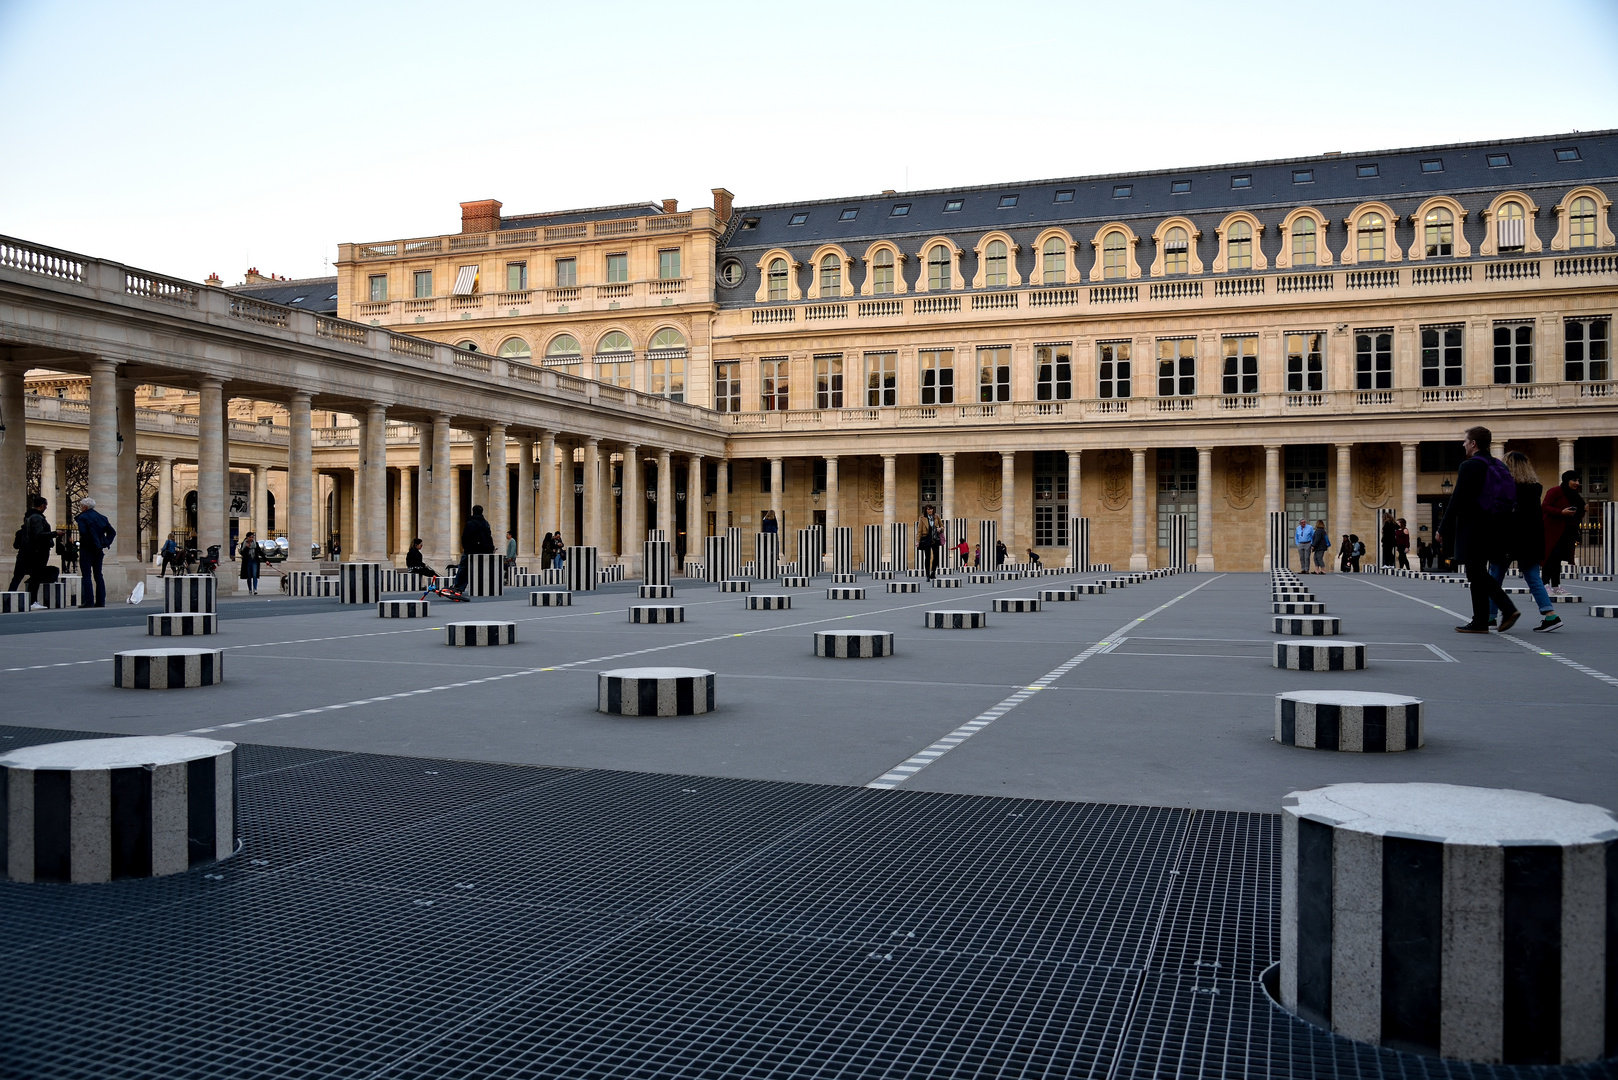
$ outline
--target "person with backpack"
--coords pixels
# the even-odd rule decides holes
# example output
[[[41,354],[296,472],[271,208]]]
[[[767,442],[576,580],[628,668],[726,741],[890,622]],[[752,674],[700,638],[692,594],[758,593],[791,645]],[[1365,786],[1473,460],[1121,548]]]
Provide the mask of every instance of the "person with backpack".
[[[97,511],[94,499],[87,497],[80,501],[81,512],[75,519],[80,535],[81,586],[80,607],[105,607],[106,589],[102,571],[104,555],[116,538],[116,531],[108,519]]]
[[[1315,528],[1305,519],[1300,519],[1295,528],[1295,545],[1298,549],[1299,559],[1299,572],[1303,574],[1311,573],[1310,566],[1310,561],[1315,535]]]
[[[1487,634],[1491,601],[1502,613],[1498,630],[1503,633],[1511,629],[1522,615],[1498,581],[1489,572],[1490,561],[1504,561],[1510,517],[1516,502],[1516,484],[1506,464],[1488,454],[1493,435],[1487,427],[1477,426],[1466,429],[1462,445],[1466,457],[1458,468],[1455,488],[1434,538],[1441,548],[1444,535],[1452,536],[1456,560],[1463,565],[1471,593],[1472,619],[1455,630],[1460,633]]]
[[[31,609],[42,607],[38,600],[38,590],[41,585],[52,579],[48,564],[52,547],[61,534],[61,530],[53,530],[45,516],[48,503],[44,497],[36,495],[30,498],[28,511],[14,538],[14,547],[18,552],[14,575],[7,591],[16,591],[22,580],[27,578]]]
[[[1329,537],[1324,520],[1318,519],[1313,528],[1313,538],[1311,544],[1315,568],[1313,572],[1323,574],[1327,573],[1327,555],[1331,549]]]
[[[183,564],[179,557],[180,553],[174,532],[170,532],[160,551],[160,577],[165,577],[171,568],[175,569],[176,573],[183,573]]]
[[[1549,632],[1559,629],[1563,624],[1542,581],[1541,570],[1545,549],[1545,540],[1541,507],[1542,486],[1529,458],[1519,451],[1509,451],[1503,459],[1516,484],[1516,498],[1509,519],[1504,557],[1490,563],[1490,572],[1496,581],[1502,583],[1510,560],[1514,559],[1542,618],[1542,623],[1532,629],[1537,632]],[[1494,623],[1495,609],[1491,603],[1490,622]]]

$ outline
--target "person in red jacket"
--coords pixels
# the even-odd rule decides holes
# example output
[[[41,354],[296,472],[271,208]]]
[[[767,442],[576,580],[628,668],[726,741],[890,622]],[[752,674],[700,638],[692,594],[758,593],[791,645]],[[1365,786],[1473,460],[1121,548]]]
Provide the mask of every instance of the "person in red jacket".
[[[1565,594],[1566,590],[1561,587],[1561,562],[1572,563],[1579,530],[1578,526],[1585,512],[1585,501],[1581,494],[1582,483],[1576,471],[1568,470],[1562,474],[1560,485],[1549,490],[1542,501],[1542,512],[1545,534],[1545,557],[1544,568],[1551,593]]]

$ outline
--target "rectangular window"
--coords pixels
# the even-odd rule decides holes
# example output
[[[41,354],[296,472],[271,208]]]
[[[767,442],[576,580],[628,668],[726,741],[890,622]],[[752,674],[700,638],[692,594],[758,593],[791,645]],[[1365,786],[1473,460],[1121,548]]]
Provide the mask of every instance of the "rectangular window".
[[[606,384],[626,389],[633,389],[634,364],[632,360],[626,359],[621,361],[604,362],[598,361],[596,365],[597,371],[596,380]]]
[[[819,294],[821,298],[834,298],[841,295],[842,283],[842,261],[834,256],[829,256],[821,262],[820,277],[820,289]]]
[[[431,270],[420,270],[413,273],[414,290],[414,297],[420,299],[433,297],[433,275]]]
[[[768,459],[760,459],[755,462],[759,477],[759,494],[769,494],[772,490],[772,473],[771,464]]]
[[[1371,164],[1361,164],[1356,167],[1356,174],[1358,178],[1376,178],[1379,174],[1379,166],[1373,163]]]
[[[527,269],[526,262],[515,262],[506,264],[507,275],[506,284],[506,292],[519,292],[524,291],[528,288],[527,281]]]
[[[1569,319],[1564,325],[1565,359],[1565,379],[1570,382],[1603,382],[1611,379],[1610,356],[1610,318],[1603,317],[1590,319]]]
[[[1171,194],[1177,194],[1190,193],[1192,189],[1192,182],[1188,180],[1171,181]]]
[[[714,365],[714,408],[716,412],[733,413],[741,411],[740,363],[735,361],[719,362]],[[710,465],[709,468],[715,470],[714,476],[717,477],[717,466]]]
[[[1392,389],[1392,347],[1393,333],[1390,327],[1356,331],[1356,389],[1362,391]]]
[[[615,253],[606,255],[606,283],[624,283],[629,281],[628,253]]]
[[[1035,451],[1033,460],[1034,510],[1034,547],[1064,547],[1068,544],[1069,492],[1067,485],[1067,454],[1049,451]]]
[[[666,397],[675,401],[684,401],[684,388],[687,353],[685,349],[665,349],[661,350],[649,350],[647,354],[649,375],[649,392],[654,395]]]
[[[1158,397],[1194,396],[1196,392],[1195,351],[1197,341],[1193,338],[1172,338],[1157,341],[1158,363]]]
[[[1007,402],[1011,400],[1011,348],[1006,346],[981,348],[977,350],[979,373],[979,402]]]
[[[919,353],[920,367],[920,404],[925,406],[954,404],[954,350],[926,350]]]
[[[1074,201],[1075,193],[1074,189],[1065,189],[1056,191],[1054,198],[1054,202],[1059,203],[1069,203]]]
[[[846,208],[841,213],[839,217],[839,221],[851,221],[856,220],[858,212],[858,208]]]
[[[559,288],[577,287],[577,258],[560,258],[555,260],[555,286]]]
[[[1562,162],[1575,162],[1581,160],[1580,153],[1577,147],[1565,147],[1555,149],[1555,156],[1557,161]]]
[[[890,217],[903,217],[908,215],[910,208],[910,203],[902,203],[893,205],[890,211]]]
[[[1071,346],[1066,343],[1035,345],[1036,385],[1036,399],[1043,401],[1072,399],[1072,379]]]
[[[682,277],[681,258],[681,250],[677,249],[661,249],[658,254],[659,260],[659,280],[677,280]]]
[[[1289,532],[1304,518],[1313,523],[1327,517],[1327,471],[1328,447],[1320,445],[1290,445],[1285,447],[1283,460],[1286,521]]]
[[[841,409],[843,405],[843,355],[839,354],[819,354],[814,357],[816,409]]]
[[[1324,391],[1324,331],[1287,333],[1284,342],[1286,361],[1286,391],[1293,393]]]
[[[382,303],[388,301],[388,279],[386,274],[369,275],[368,282],[368,291],[369,301],[373,303]]]
[[[1308,170],[1293,170],[1292,175],[1292,182],[1295,184],[1307,184],[1313,182],[1313,172],[1311,168]]]
[[[828,476],[827,460],[822,457],[814,457],[812,463],[811,493],[823,493],[827,490]]]
[[[1113,188],[1113,198],[1118,199],[1128,198],[1132,197],[1132,185],[1115,185]]]
[[[1420,164],[1421,171],[1424,173],[1438,173],[1443,172],[1443,164],[1442,159],[1423,159]]]
[[[1241,189],[1250,188],[1252,184],[1252,179],[1251,174],[1236,175],[1231,177],[1231,187],[1234,189]]]
[[[865,353],[867,392],[866,402],[868,407],[891,407],[896,405],[896,352],[891,352]]]
[[[1017,205],[1018,199],[1018,195],[1004,195],[1000,197],[998,204],[999,208],[1013,208]]]
[[[872,264],[873,286],[873,294],[878,295],[892,295],[895,290],[895,266],[893,255],[886,250],[878,252]]]
[[[1533,382],[1533,322],[1516,323],[1496,323],[1494,327],[1494,384],[1528,384]]]
[[[1258,338],[1252,335],[1223,338],[1223,360],[1222,391],[1224,396],[1234,396],[1258,394],[1259,382],[1257,348]]]
[[[1447,387],[1464,385],[1464,371],[1463,327],[1457,324],[1441,326],[1422,326],[1421,331],[1421,386],[1426,387]]]
[[[760,380],[761,408],[766,411],[786,411],[789,407],[788,358],[781,358],[760,359]]]
[[[794,227],[804,225],[809,217],[808,213],[804,212],[792,214],[787,225]]]
[[[1192,448],[1158,450],[1156,475],[1158,496],[1157,511],[1158,547],[1169,548],[1171,537],[1171,514],[1187,514],[1187,547],[1197,547],[1197,502],[1198,472],[1197,451]]]
[[[1125,399],[1132,396],[1131,358],[1132,342],[1128,340],[1098,342],[1097,347],[1098,395],[1101,399]]]
[[[960,212],[963,208],[964,204],[964,200],[960,199],[951,199],[946,201],[944,208],[944,213],[949,213]]]
[[[1487,164],[1489,168],[1498,168],[1509,167],[1511,164],[1509,154],[1503,153],[1487,155]]]

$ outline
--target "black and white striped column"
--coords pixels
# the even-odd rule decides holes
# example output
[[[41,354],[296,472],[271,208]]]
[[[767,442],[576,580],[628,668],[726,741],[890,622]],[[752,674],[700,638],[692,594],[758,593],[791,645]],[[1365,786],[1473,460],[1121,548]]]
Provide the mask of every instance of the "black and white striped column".
[[[668,542],[669,538],[666,530],[658,528],[651,528],[646,530],[646,539],[655,542]]]
[[[810,528],[797,530],[797,575],[813,577],[821,572],[824,546],[824,531],[822,526],[811,526]]]
[[[594,591],[598,585],[598,549],[593,546],[568,546],[565,553],[566,584],[569,592]]]
[[[792,608],[792,599],[791,595],[773,594],[750,594],[745,599],[745,607],[749,610],[780,610]]]
[[[908,571],[916,561],[914,527],[910,522],[894,522],[891,527],[890,543],[891,553],[891,569],[900,573]]]
[[[1614,818],[1609,810],[1526,792],[1424,783],[1382,784],[1351,783],[1292,793],[1283,801],[1279,996],[1283,1005],[1308,1021],[1360,1042],[1475,1063],[1521,1065],[1575,1064],[1595,1061],[1618,1050],[1611,983],[1618,898],[1613,880]]]
[[[955,576],[948,576],[940,574],[931,581],[934,588],[960,588],[962,584],[962,578]]]
[[[1272,603],[1273,614],[1280,615],[1325,615],[1325,603],[1311,600],[1302,601],[1296,600],[1277,600]]]
[[[672,562],[672,545],[667,540],[649,540],[643,543],[643,584],[650,586],[667,586],[671,584]]]
[[[899,594],[920,593],[920,582],[914,581],[888,581],[886,585],[886,592],[890,594]]]
[[[223,683],[223,651],[218,649],[173,647],[121,651],[114,655],[114,687],[140,689],[164,689],[195,688]]]
[[[680,605],[636,605],[628,608],[628,621],[633,624],[671,624],[684,622],[684,607]]]
[[[755,562],[757,578],[762,581],[777,577],[779,573],[780,551],[780,533],[762,533],[755,534]]]
[[[1088,573],[1090,566],[1090,521],[1088,517],[1070,517],[1069,526],[1070,553],[1068,563],[1070,569]]]
[[[839,526],[832,532],[832,570],[834,574],[850,574],[855,572],[855,564],[853,556],[853,529],[849,526]]]
[[[997,567],[995,562],[998,522],[994,519],[981,519],[978,524],[978,547],[981,553],[981,560],[980,569],[991,572]]]
[[[715,672],[690,668],[630,668],[605,671],[598,673],[598,711],[612,715],[669,717],[706,714],[715,708]]]
[[[424,618],[430,616],[430,602],[426,600],[411,599],[378,600],[378,616],[382,618]]]
[[[568,591],[550,590],[540,590],[529,594],[529,606],[538,607],[549,607],[572,606],[572,593]]]
[[[502,554],[474,554],[465,556],[467,565],[466,579],[463,594],[470,597],[503,596]]]
[[[1186,570],[1189,566],[1189,513],[1172,513],[1167,515],[1169,526],[1169,566],[1177,570]]]
[[[643,584],[638,587],[637,594],[639,599],[672,599],[675,595],[674,585],[647,585]]]
[[[231,856],[236,844],[235,743],[190,737],[147,736],[52,743],[13,750],[0,759],[0,814],[5,818],[0,840],[0,866],[8,879],[19,882],[95,883],[171,875]]]
[[[969,584],[993,584],[996,580],[995,575],[991,572],[974,572],[967,575],[967,580]]]
[[[31,605],[30,594],[25,591],[9,591],[0,593],[0,614],[25,612],[29,610]]]
[[[516,623],[510,622],[465,621],[446,624],[446,645],[457,647],[475,647],[509,645],[516,642]]]
[[[1062,589],[1054,589],[1040,590],[1039,595],[1040,600],[1047,602],[1071,602],[1080,600],[1080,594],[1070,587]]]
[[[185,613],[161,614],[155,613],[147,615],[148,636],[191,636],[210,635],[217,632],[218,624],[218,615],[212,612],[189,612]]]
[[[959,552],[959,544],[962,539],[968,538],[969,519],[965,517],[955,517],[951,523],[951,529],[948,539],[949,543],[948,560],[947,565],[956,569],[964,569],[970,564],[970,546],[968,550],[968,555],[963,559]]]
[[[43,583],[39,586],[38,595],[39,601],[44,607],[52,609],[64,609],[78,606],[80,585],[82,579],[76,576],[71,576],[52,582]]]
[[[828,600],[862,600],[866,598],[866,592],[863,587],[835,585],[827,589],[826,596]]]
[[[814,633],[814,656],[830,658],[876,658],[894,655],[894,636],[892,632],[877,630],[837,630],[833,631],[818,631]]]
[[[1591,605],[1588,612],[1590,617],[1603,618],[1618,618],[1618,605]]]
[[[1286,570],[1289,566],[1289,553],[1294,547],[1284,511],[1273,511],[1268,514],[1267,569],[1274,571]]]
[[[338,600],[340,604],[370,604],[378,602],[381,597],[381,578],[382,564],[372,563],[351,562],[340,564],[338,568]]]
[[[735,577],[736,569],[729,541],[726,536],[712,536],[705,538],[706,549],[705,580],[715,584]]]
[[[217,612],[217,580],[211,575],[181,575],[163,578],[165,613],[197,612],[202,613]]]
[[[1003,613],[1030,613],[1042,611],[1042,601],[1038,598],[995,598],[993,602],[993,611]]]
[[[1280,634],[1287,634],[1297,636],[1337,636],[1341,631],[1340,621],[1337,617],[1315,614],[1307,615],[1275,614],[1273,618],[1272,632]]]
[[[1341,671],[1364,670],[1367,665],[1367,651],[1364,642],[1338,641],[1331,644],[1306,644],[1294,641],[1281,641],[1275,643],[1271,665],[1279,669],[1310,671]]]
[[[1421,700],[1396,694],[1343,690],[1287,691],[1276,696],[1275,741],[1303,748],[1366,753],[1400,752],[1419,748],[1426,743],[1421,721]]]
[[[861,567],[862,572],[869,573],[882,569],[882,530],[880,524],[868,524],[863,527],[863,545]]]
[[[948,610],[924,612],[924,627],[946,629],[970,629],[983,628],[988,625],[986,612],[978,611]]]
[[[783,575],[780,582],[782,588],[808,588],[812,583],[812,578],[807,575]]]

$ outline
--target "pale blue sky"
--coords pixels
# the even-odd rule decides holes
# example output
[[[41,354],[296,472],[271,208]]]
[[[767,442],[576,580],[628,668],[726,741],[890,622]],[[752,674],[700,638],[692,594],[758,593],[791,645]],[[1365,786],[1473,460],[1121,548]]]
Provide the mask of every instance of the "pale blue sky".
[[[0,232],[199,280],[214,270],[233,284],[248,265],[292,277],[320,274],[340,243],[455,231],[460,200],[500,198],[509,213],[678,197],[682,206],[707,205],[711,187],[730,187],[741,204],[1426,144],[1618,127],[1618,1],[1311,3],[1295,2],[837,3],[360,4],[76,3],[0,0]]]

